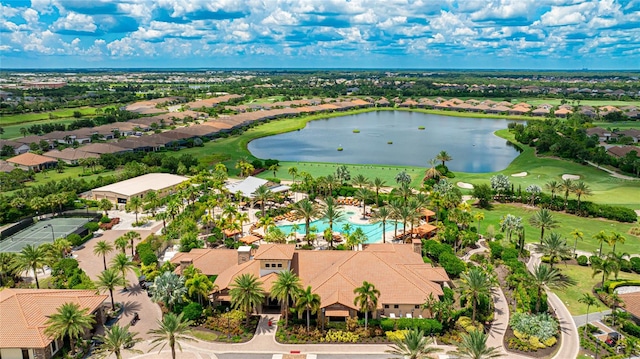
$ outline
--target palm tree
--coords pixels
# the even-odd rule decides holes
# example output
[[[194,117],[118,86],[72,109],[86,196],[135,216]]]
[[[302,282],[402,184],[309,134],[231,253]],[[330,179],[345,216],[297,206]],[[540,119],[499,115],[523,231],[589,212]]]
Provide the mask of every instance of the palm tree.
[[[167,271],[156,277],[152,286],[151,287],[152,301],[157,302],[162,302],[170,310],[172,310],[175,304],[182,302],[182,298],[187,292],[185,285],[184,279],[173,272]]]
[[[253,192],[254,199],[261,202],[261,209],[262,215],[264,218],[265,214],[265,206],[266,202],[274,198],[274,193],[270,190],[268,186],[264,185],[261,185],[256,189],[254,193]]]
[[[20,264],[18,260],[18,254],[11,252],[0,252],[0,286],[7,286],[7,281],[6,283],[7,278],[12,278],[16,276],[20,270]]]
[[[536,314],[540,311],[540,305],[542,293],[545,286],[551,288],[562,288],[571,284],[567,277],[563,277],[558,270],[544,264],[539,265],[534,265],[532,273],[532,284],[537,290]]]
[[[507,237],[509,242],[513,241],[512,240],[512,234],[520,231],[523,226],[521,217],[517,217],[510,214],[508,214],[502,218],[500,222],[501,230],[502,231],[507,233]]]
[[[39,283],[37,274],[37,270],[42,268],[46,262],[47,256],[43,246],[36,247],[30,244],[28,244],[23,248],[18,256],[18,263],[20,264],[20,268],[24,270],[32,270],[34,274],[35,279],[37,288],[39,289]]]
[[[583,238],[583,233],[577,229],[575,229],[570,233],[574,238],[574,256],[576,255],[577,247],[577,243],[579,239],[582,240]]]
[[[611,236],[608,237],[608,241],[609,245],[612,245],[612,252],[615,253],[616,245],[616,244],[621,243],[619,244],[624,244],[626,240],[626,238],[619,233],[617,232],[612,232]]]
[[[599,248],[599,252],[598,253],[599,257],[603,257],[602,249],[604,242],[609,243],[609,235],[608,237],[604,230],[602,230],[592,237],[597,240],[600,246]]]
[[[110,327],[105,327],[105,334],[94,337],[101,343],[93,353],[99,358],[108,358],[111,354],[115,354],[116,359],[122,359],[122,353],[121,355],[122,350],[136,354],[142,354],[143,352],[132,347],[142,339],[136,337],[138,333],[129,331],[129,324],[123,327],[118,324],[115,324]]]
[[[129,239],[123,236],[119,236],[121,237],[116,238],[114,242],[116,248],[122,251],[122,254],[126,254],[126,249],[129,245]]]
[[[431,179],[438,180],[442,175],[438,169],[436,167],[436,159],[430,159],[429,162],[430,167],[426,170],[425,175],[423,180],[425,181]]]
[[[596,298],[591,295],[587,293],[583,293],[582,297],[578,299],[578,302],[586,305],[587,306],[586,317],[586,323],[589,323],[588,317],[589,313],[589,310],[591,306],[597,306],[597,302]],[[586,335],[588,329],[588,325],[584,326],[585,333]]]
[[[160,327],[148,331],[148,334],[151,334],[152,338],[151,344],[156,344],[149,350],[153,350],[160,345],[160,353],[168,343],[171,350],[172,359],[176,358],[175,346],[177,345],[180,351],[182,352],[181,341],[193,341],[194,339],[190,336],[191,332],[189,328],[192,322],[183,318],[183,313],[176,315],[173,313],[167,313],[162,319],[157,322]]]
[[[488,335],[478,330],[472,330],[467,334],[461,334],[461,341],[456,344],[457,349],[455,351],[447,353],[454,355],[454,357],[462,359],[486,359],[497,358],[503,356],[497,347],[487,347],[487,341]]]
[[[404,183],[409,184],[412,180],[410,175],[405,171],[400,171],[395,177],[395,179],[396,183],[400,184]]]
[[[362,188],[367,188],[371,185],[371,181],[361,174],[359,174],[353,178],[352,182],[352,186]]]
[[[331,232],[331,235],[329,239],[330,247],[333,248],[333,224],[342,220],[344,216],[342,211],[339,209],[339,205],[335,201],[333,197],[327,197],[325,200],[325,205],[322,211],[322,215],[324,219],[328,222],[329,228]]]
[[[129,231],[122,236],[125,238],[130,242],[129,246],[131,249],[131,253],[133,258],[135,256],[134,251],[135,246],[134,245],[134,241],[137,240],[141,239],[141,235],[138,232],[134,231]]]
[[[561,190],[561,186],[559,182],[555,180],[551,180],[545,184],[545,188],[551,192],[552,200],[555,198],[555,193]]]
[[[461,294],[471,301],[472,305],[472,321],[475,322],[478,301],[481,296],[487,296],[491,293],[493,285],[493,281],[492,277],[479,267],[473,267],[466,272],[461,274],[461,283],[460,288]]]
[[[366,218],[366,200],[367,200],[371,197],[370,195],[370,191],[366,188],[358,188],[354,193],[354,197],[359,200],[362,201],[363,208],[363,212],[362,214],[363,218]]]
[[[310,230],[310,219],[319,215],[319,210],[317,205],[312,202],[307,198],[306,198],[298,202],[293,205],[293,209],[296,215],[305,219],[305,238],[307,239],[308,245],[311,245],[309,236]]]
[[[69,338],[71,350],[72,354],[75,350],[75,341],[91,328],[95,321],[93,315],[89,314],[87,308],[80,308],[80,304],[69,302],[61,305],[54,314],[50,315],[45,323],[47,327],[44,332],[48,335],[56,339],[67,337]]]
[[[298,171],[296,167],[290,167],[288,170],[288,174],[292,176],[292,183],[296,184],[295,183],[295,180],[296,176],[298,173]]]
[[[98,204],[98,208],[103,211],[104,211],[104,215],[106,216],[108,215],[108,211],[112,209],[113,207],[113,203],[109,200],[105,198],[104,198],[100,200]]]
[[[475,212],[474,215],[474,219],[478,222],[477,231],[480,235],[481,230],[480,229],[480,222],[484,220],[485,218],[485,214],[482,212]]]
[[[563,180],[560,184],[560,189],[565,192],[564,193],[564,210],[566,210],[567,209],[568,201],[569,194],[574,191],[574,182],[570,179],[568,178]]]
[[[392,214],[390,209],[386,206],[381,206],[378,210],[374,212],[370,220],[374,223],[382,223],[382,237],[383,243],[386,243],[385,237],[386,231],[386,222],[391,219]]]
[[[542,243],[544,236],[545,229],[552,229],[558,227],[558,221],[553,218],[552,212],[547,209],[542,208],[533,215],[529,220],[530,223],[533,227],[540,228],[541,232],[540,237],[540,243]]]
[[[299,294],[302,290],[302,287],[300,279],[297,275],[289,270],[286,270],[278,273],[277,278],[274,282],[269,296],[280,302],[285,319],[285,328],[288,324],[289,302],[291,301],[295,303],[297,301]]]
[[[160,199],[157,192],[155,190],[151,190],[145,194],[144,197],[143,201],[146,205],[146,206],[151,212],[154,217],[156,209],[160,206]]]
[[[364,312],[365,316],[365,330],[367,329],[368,321],[368,313],[375,310],[377,308],[378,300],[379,295],[380,297],[380,292],[373,284],[363,280],[362,286],[355,288],[353,292],[357,295],[354,299],[354,305],[358,306],[361,312]]]
[[[106,255],[111,253],[114,249],[113,245],[104,240],[103,240],[96,242],[96,245],[93,250],[93,254],[99,256],[103,256],[103,263],[105,271],[107,269],[106,260]]]
[[[123,280],[122,284],[124,289],[126,290],[126,286],[128,282],[126,278],[126,273],[129,271],[133,271],[135,264],[131,261],[129,259],[124,253],[119,253],[112,259],[111,264],[112,268],[117,271],[121,271]]]
[[[234,282],[230,287],[229,293],[231,297],[231,301],[234,308],[242,310],[246,313],[246,324],[248,327],[251,312],[264,301],[265,293],[261,282],[254,275],[245,273],[235,278]]]
[[[306,311],[307,331],[308,333],[310,329],[310,314],[316,314],[320,307],[321,303],[321,299],[319,295],[312,292],[311,286],[309,286],[300,292],[298,298],[296,302],[296,307],[300,316],[303,311]]]
[[[135,197],[130,197],[129,200],[125,206],[127,211],[130,212],[134,212],[135,214],[136,223],[138,223],[138,214],[141,210],[143,205],[142,199],[139,197],[137,197],[133,196]]]
[[[376,205],[379,205],[379,192],[381,188],[385,186],[386,183],[387,182],[377,177],[373,179],[372,185],[376,194]]]
[[[98,279],[95,284],[99,291],[108,290],[110,295],[111,301],[112,311],[115,311],[115,304],[113,294],[116,286],[120,285],[124,285],[124,280],[119,271],[114,268],[104,270],[101,274],[98,275]]]
[[[600,259],[592,261],[591,265],[593,271],[592,278],[601,273],[602,273],[602,279],[600,285],[603,286],[605,280],[613,273],[618,269],[618,264],[615,260],[608,258],[604,259]]]
[[[578,181],[573,187],[572,189],[573,193],[577,196],[577,206],[578,212],[580,209],[581,197],[584,196],[588,196],[592,194],[592,192],[589,186],[582,181]]]
[[[386,353],[401,357],[407,359],[420,359],[429,358],[431,354],[442,351],[442,349],[433,347],[429,347],[429,338],[425,337],[423,330],[411,329],[406,332],[403,339],[395,339],[392,346],[391,344],[391,349],[386,351]]]
[[[547,236],[543,239],[542,243],[536,245],[536,250],[541,253],[545,256],[549,256],[551,268],[553,268],[554,263],[557,259],[558,261],[565,257],[569,257],[571,254],[571,249],[567,245],[566,240],[559,233],[552,232]]]
[[[192,277],[186,280],[185,285],[187,289],[188,294],[192,297],[197,294],[199,304],[203,304],[203,297],[208,297],[209,293],[214,289],[214,285],[211,281],[206,275],[197,273]]]
[[[445,150],[441,151],[436,155],[436,160],[441,161],[443,166],[445,166],[445,162],[453,160],[452,159],[452,158]]]

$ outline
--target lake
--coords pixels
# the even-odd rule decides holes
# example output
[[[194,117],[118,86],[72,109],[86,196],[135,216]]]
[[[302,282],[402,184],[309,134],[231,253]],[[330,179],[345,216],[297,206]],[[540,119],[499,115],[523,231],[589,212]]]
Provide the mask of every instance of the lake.
[[[518,155],[518,151],[505,140],[493,134],[497,130],[506,128],[510,120],[454,117],[403,111],[377,111],[308,122],[305,128],[300,130],[257,139],[250,142],[248,148],[254,156],[264,159],[271,158],[283,161],[322,162],[336,163],[411,166],[427,167],[430,160],[443,150],[447,151],[454,159],[446,164],[453,171],[476,173],[494,172],[505,169]],[[352,133],[355,128],[360,133]],[[337,151],[340,146],[343,150]]]

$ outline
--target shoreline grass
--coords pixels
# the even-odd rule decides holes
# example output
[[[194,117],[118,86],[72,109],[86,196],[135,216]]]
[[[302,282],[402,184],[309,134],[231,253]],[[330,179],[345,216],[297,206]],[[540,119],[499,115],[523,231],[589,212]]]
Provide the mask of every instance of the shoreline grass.
[[[631,181],[616,178],[601,170],[562,159],[536,157],[534,149],[524,145],[517,144],[524,151],[503,170],[489,173],[474,173],[456,172],[452,182],[489,183],[491,176],[499,173],[507,175],[516,188],[521,185],[523,189],[532,183],[543,187],[549,180],[560,180],[563,174],[577,174],[592,188],[593,194],[584,200],[623,206],[634,209],[640,208],[636,193],[640,190],[640,181]],[[221,161],[229,168],[230,175],[237,175],[238,171],[234,167],[237,160],[244,158],[251,160],[256,158],[247,149],[248,143],[254,139],[302,129],[310,121],[358,114],[376,111],[381,109],[362,109],[351,111],[309,116],[301,118],[283,119],[271,121],[252,128],[240,135],[209,142],[204,147],[187,149],[174,153],[175,157],[185,153],[190,153],[198,157],[201,163],[208,166]],[[426,167],[362,164],[346,164],[353,175],[361,174],[369,178],[381,177],[390,185],[395,185],[395,175],[404,169],[412,178],[412,186],[419,186]],[[288,169],[295,166],[299,172],[304,171],[315,177],[327,175],[334,172],[338,163],[282,161],[275,177],[289,179]],[[494,133],[498,136],[517,145],[514,135],[505,128]],[[264,171],[259,177],[273,177],[273,171]],[[526,177],[513,177],[509,175],[522,172],[528,172]],[[392,108],[384,108],[381,110],[395,110]],[[471,192],[463,190],[464,194]],[[429,159],[425,158],[425,165]],[[402,109],[412,111],[413,109]]]

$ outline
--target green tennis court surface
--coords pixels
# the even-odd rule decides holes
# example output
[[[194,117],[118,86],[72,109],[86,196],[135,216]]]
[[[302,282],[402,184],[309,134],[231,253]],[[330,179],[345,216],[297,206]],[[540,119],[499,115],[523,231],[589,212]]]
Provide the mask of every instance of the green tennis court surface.
[[[52,243],[54,239],[65,237],[83,226],[91,220],[88,218],[53,218],[40,221],[5,239],[0,242],[0,252],[20,252],[22,248],[30,244],[36,246],[45,243]]]

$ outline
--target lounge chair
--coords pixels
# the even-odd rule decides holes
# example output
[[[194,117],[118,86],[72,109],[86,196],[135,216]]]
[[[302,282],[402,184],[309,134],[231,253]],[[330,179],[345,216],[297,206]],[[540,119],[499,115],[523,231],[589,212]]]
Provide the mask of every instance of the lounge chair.
[[[389,318],[395,319],[396,318],[395,313],[390,313],[389,316]]]

